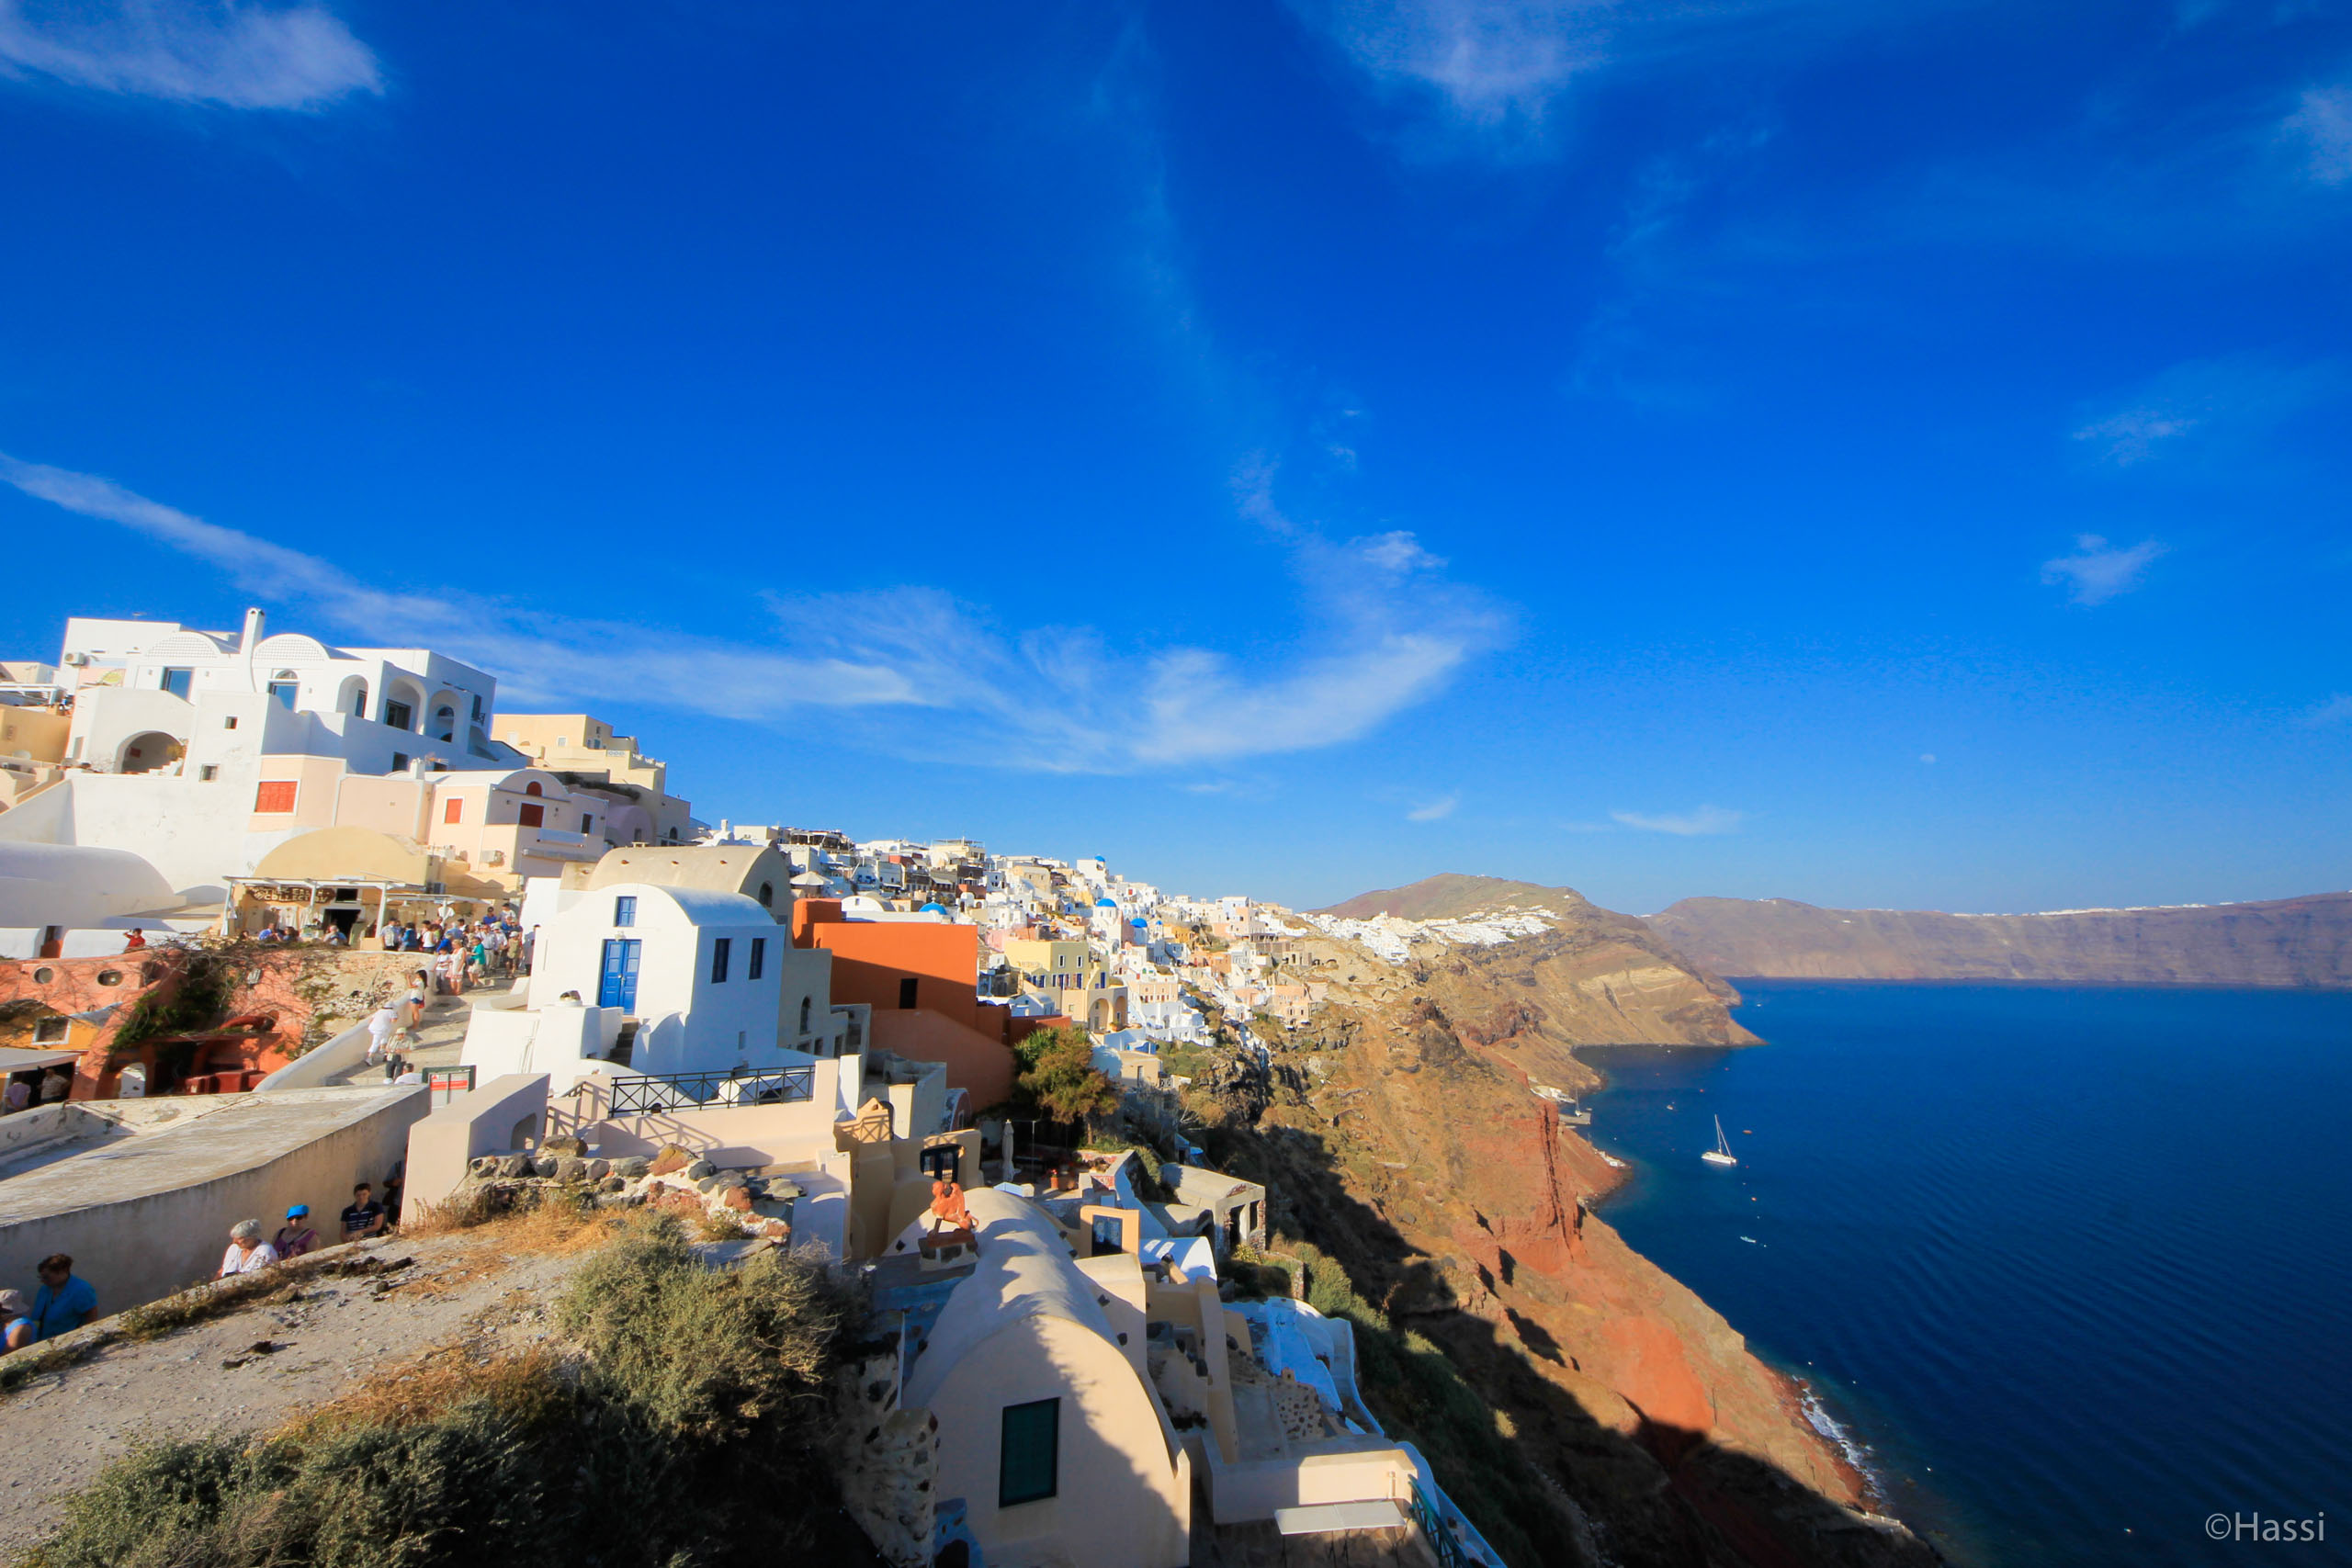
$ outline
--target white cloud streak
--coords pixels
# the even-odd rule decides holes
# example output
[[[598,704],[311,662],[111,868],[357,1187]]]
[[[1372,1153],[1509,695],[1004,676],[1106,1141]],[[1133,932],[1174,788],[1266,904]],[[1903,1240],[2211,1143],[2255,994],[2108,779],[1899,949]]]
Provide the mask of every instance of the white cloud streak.
[[[314,110],[355,93],[381,94],[382,81],[376,56],[333,13],[317,4],[267,5],[234,0],[116,0],[111,4],[70,5],[52,0],[0,0],[0,75],[36,73],[80,86],[112,93],[247,109]]]
[[[1425,822],[1440,820],[1451,816],[1459,805],[1458,794],[1448,794],[1441,798],[1414,807],[1407,813],[1408,819],[1416,822]]]
[[[1747,813],[1702,804],[1692,811],[1678,814],[1648,814],[1617,810],[1610,814],[1615,822],[1636,829],[1685,837],[1726,834],[1736,831],[1747,817]]]
[[[2326,360],[2290,365],[2255,355],[2177,363],[2126,394],[2119,410],[2087,421],[2071,434],[2102,461],[2122,468],[2197,447],[2211,452],[2238,445],[2338,390],[2344,378],[2340,367]]]
[[[2284,121],[2282,130],[2302,154],[2304,171],[2312,181],[2337,186],[2352,180],[2352,85],[2312,89],[2302,94],[2299,108]]]
[[[1229,761],[1351,741],[1437,693],[1469,659],[1503,638],[1508,617],[1477,594],[1434,577],[1409,534],[1339,545],[1301,530],[1284,541],[1306,592],[1314,637],[1279,657],[1178,646],[1121,654],[1087,628],[1043,628],[1009,637],[942,592],[921,588],[798,599],[769,596],[775,642],[751,646],[632,624],[548,615],[478,595],[390,592],[361,582],[328,561],[203,520],[96,477],[0,456],[0,481],[78,514],[114,522],[217,567],[238,587],[259,597],[289,600],[377,645],[430,645],[481,665],[522,701],[590,700],[691,708],[718,716],[774,724],[823,709],[832,734],[901,750],[904,722],[859,724],[865,710],[933,709],[922,727],[923,749],[1044,771],[1118,773]]]
[[[2197,416],[2160,407],[2132,408],[2074,431],[2073,439],[2093,445],[2106,459],[2120,467],[2130,467],[2154,455],[2161,445],[2191,432],[2203,422]]]
[[[2113,547],[2101,536],[2086,534],[2076,536],[2076,553],[2045,561],[2041,571],[2044,584],[2065,586],[2073,602],[2086,606],[2100,604],[2141,586],[2148,565],[2167,551],[2167,547],[2151,539],[2128,547]]]
[[[1541,127],[1555,99],[1576,76],[1606,62],[1615,6],[1609,0],[1308,0],[1299,7],[1376,85],[1433,93],[1455,118],[1477,130],[1532,131]]]
[[[2316,728],[2352,722],[2352,694],[2333,694],[2327,700],[2315,705],[2302,716],[2304,724]]]
[[[1513,157],[1542,156],[1556,150],[1555,126],[1563,104],[1578,85],[1607,71],[1701,55],[1743,73],[1754,73],[1763,53],[1783,40],[1800,47],[1833,33],[1919,13],[1841,0],[1289,0],[1293,10],[1384,97],[1430,111],[1446,134],[1435,150]]]

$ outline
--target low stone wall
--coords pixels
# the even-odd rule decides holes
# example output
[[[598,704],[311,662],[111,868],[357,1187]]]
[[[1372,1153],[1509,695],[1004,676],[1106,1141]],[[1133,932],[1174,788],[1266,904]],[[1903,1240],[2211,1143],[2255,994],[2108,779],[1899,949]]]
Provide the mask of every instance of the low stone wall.
[[[329,1240],[356,1180],[380,1183],[405,1156],[409,1126],[426,1111],[426,1090],[413,1087],[400,1089],[327,1089],[291,1094],[208,1097],[222,1102],[191,1124],[141,1133],[86,1156],[71,1156],[0,1182],[0,1282],[32,1290],[35,1262],[51,1253],[66,1253],[97,1292],[101,1310],[116,1313],[208,1279],[216,1271],[232,1224],[252,1217],[274,1232],[289,1203],[308,1203],[313,1226]]]
[[[201,1282],[180,1293],[198,1315],[206,1304],[227,1298],[243,1298],[254,1289],[255,1280],[268,1280],[273,1290],[321,1273],[370,1272],[387,1265],[376,1253],[400,1243],[393,1235],[330,1246],[253,1275]],[[128,1307],[0,1359],[0,1395],[13,1391],[27,1382],[80,1359],[125,1338],[131,1325],[126,1321]]]
[[[933,1561],[937,1498],[938,1419],[927,1409],[895,1409],[899,1390],[899,1352],[895,1342],[844,1364],[835,1382],[835,1461],[843,1506],[891,1568],[927,1568]]]

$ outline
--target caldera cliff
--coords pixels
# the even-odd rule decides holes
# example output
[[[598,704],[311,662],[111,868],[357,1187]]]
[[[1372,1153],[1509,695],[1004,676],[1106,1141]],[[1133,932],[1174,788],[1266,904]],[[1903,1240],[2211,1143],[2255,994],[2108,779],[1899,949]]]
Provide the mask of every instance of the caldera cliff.
[[[1319,1304],[1358,1318],[1362,1387],[1382,1420],[1428,1450],[1446,1484],[1513,1562],[1779,1568],[1797,1564],[1929,1564],[1936,1554],[1901,1525],[1872,1513],[1860,1479],[1806,1420],[1798,1389],[1751,1355],[1739,1333],[1679,1283],[1629,1248],[1589,1208],[1622,1175],[1536,1089],[1579,1092],[1596,1082],[1570,1048],[1605,1043],[1753,1043],[1728,1014],[1724,989],[1675,958],[1639,923],[1552,889],[1500,916],[1455,887],[1460,912],[1426,927],[1392,916],[1367,932],[1355,914],[1317,918],[1323,934],[1301,942],[1306,976],[1331,987],[1307,1030],[1255,1030],[1267,1052],[1223,1048],[1197,1065],[1189,1100],[1216,1164],[1271,1184],[1278,1225],[1296,1237]]]
[[[1647,924],[1673,951],[1702,969],[1735,976],[1923,980],[2006,980],[2102,984],[2202,984],[2255,987],[2352,987],[2352,892],[2272,901],[2174,908],[2077,910],[2013,915],[1826,908],[1785,899],[1688,898],[1648,919]]]

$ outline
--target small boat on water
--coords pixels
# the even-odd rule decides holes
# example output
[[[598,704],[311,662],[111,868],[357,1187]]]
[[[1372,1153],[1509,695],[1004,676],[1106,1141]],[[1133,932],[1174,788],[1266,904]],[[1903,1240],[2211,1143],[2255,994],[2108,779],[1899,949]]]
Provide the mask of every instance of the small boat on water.
[[[1719,1116],[1714,1119],[1718,1135],[1717,1147],[1702,1153],[1702,1159],[1710,1164],[1728,1167],[1735,1166],[1738,1163],[1729,1147]]]

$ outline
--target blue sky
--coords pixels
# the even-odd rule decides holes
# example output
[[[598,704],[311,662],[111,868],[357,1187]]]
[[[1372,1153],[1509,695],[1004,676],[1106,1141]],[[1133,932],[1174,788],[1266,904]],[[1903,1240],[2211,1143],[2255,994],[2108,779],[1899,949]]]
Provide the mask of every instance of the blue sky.
[[[1111,857],[1132,875],[1312,904],[1450,869],[1563,882],[1636,912],[1695,892],[1974,910],[2269,897],[2351,885],[2352,19],[2341,6],[1299,1],[1292,5],[962,6],[0,4],[0,536],[8,541],[6,654],[51,658],[67,614],[143,615],[228,626],[247,602],[330,638],[430,644],[492,669],[507,709],[583,705],[641,735],[703,813]]]

